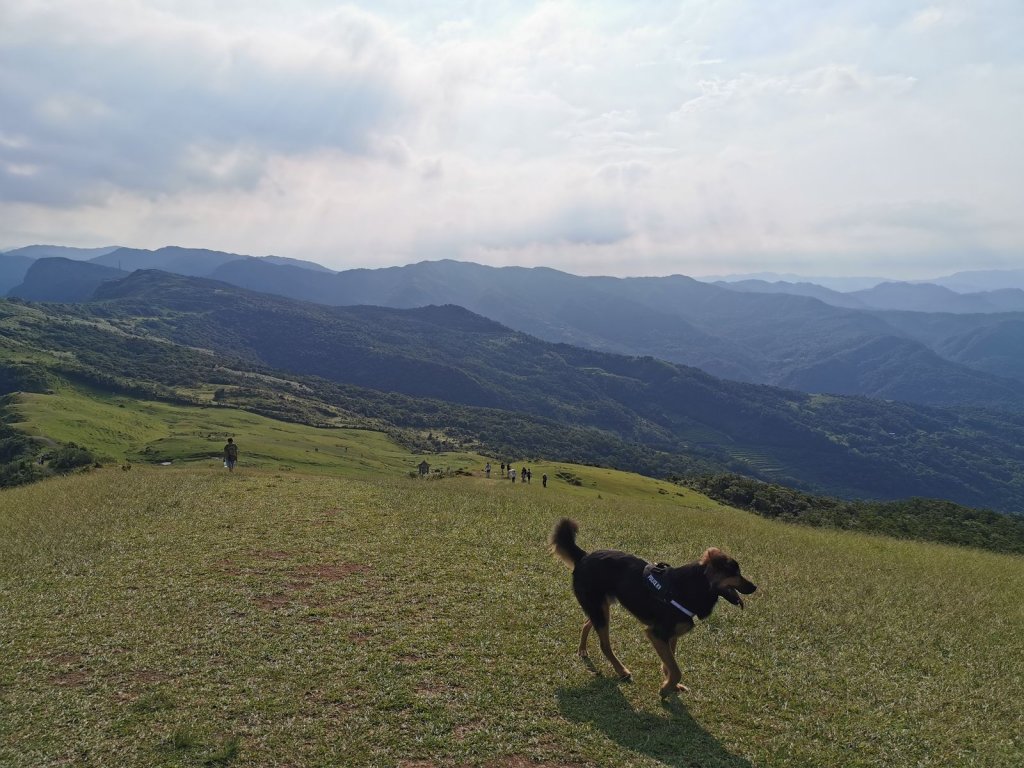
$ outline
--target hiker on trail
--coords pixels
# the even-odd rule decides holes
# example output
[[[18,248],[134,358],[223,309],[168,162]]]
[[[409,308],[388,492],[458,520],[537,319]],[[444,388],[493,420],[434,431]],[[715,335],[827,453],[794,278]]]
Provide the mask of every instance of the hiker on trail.
[[[491,465],[488,461],[485,467],[485,472],[486,476],[489,480],[490,477],[491,471]]]
[[[232,472],[236,464],[238,456],[238,451],[237,444],[233,443],[233,438],[229,437],[223,450],[224,462],[224,466],[229,469],[229,472]]]
[[[526,480],[528,484],[532,484],[532,469],[528,468],[526,470]]]
[[[503,479],[506,475],[506,466],[504,462],[502,462],[500,466]]]
[[[516,471],[513,467],[511,470],[510,468],[509,473],[508,473],[512,483],[514,484],[516,481]]]
[[[545,474],[542,474],[542,487],[546,488],[548,479],[547,473],[543,473]]]

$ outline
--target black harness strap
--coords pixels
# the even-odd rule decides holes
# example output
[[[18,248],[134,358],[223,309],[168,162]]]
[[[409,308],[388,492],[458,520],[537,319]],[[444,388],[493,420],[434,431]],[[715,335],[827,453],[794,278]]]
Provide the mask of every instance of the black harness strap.
[[[667,586],[665,577],[671,566],[666,563],[648,563],[644,569],[643,574],[644,582],[657,599],[675,608],[692,620],[696,617],[696,614],[672,598],[671,591]]]

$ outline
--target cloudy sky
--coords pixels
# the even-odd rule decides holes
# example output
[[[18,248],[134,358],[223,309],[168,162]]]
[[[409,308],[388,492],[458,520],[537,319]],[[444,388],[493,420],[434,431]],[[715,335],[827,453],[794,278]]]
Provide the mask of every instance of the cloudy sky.
[[[35,243],[153,248],[170,244],[311,259],[333,267],[380,266],[447,257],[496,265],[547,265],[579,274],[718,274],[769,270],[810,274],[930,277],[962,269],[1024,267],[1024,2],[1009,0],[938,3],[884,0],[694,0],[690,2],[546,2],[377,0],[366,4],[284,0],[0,0],[0,249]]]

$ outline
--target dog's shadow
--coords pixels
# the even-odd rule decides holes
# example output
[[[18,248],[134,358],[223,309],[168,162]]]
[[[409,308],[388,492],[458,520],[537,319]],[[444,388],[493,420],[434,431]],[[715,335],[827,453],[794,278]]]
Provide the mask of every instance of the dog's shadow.
[[[691,717],[678,697],[669,697],[662,705],[663,715],[639,711],[633,708],[622,692],[621,683],[606,677],[596,677],[585,685],[573,688],[562,688],[557,692],[559,707],[563,715],[572,721],[590,723],[620,745],[637,753],[651,757],[668,766],[714,765],[723,768],[752,768],[750,762],[729,752]]]

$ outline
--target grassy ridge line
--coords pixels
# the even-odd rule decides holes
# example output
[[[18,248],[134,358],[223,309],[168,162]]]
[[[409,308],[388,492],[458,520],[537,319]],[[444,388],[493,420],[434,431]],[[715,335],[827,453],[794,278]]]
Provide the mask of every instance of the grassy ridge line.
[[[162,460],[204,463],[216,467],[226,438],[233,435],[240,444],[243,466],[373,476],[389,471],[405,472],[413,469],[420,458],[394,443],[386,434],[369,430],[320,428],[275,420],[239,409],[223,408],[199,408],[137,399],[63,386],[54,394],[20,393],[13,408],[24,421],[18,425],[30,434],[87,446],[104,460],[153,462]],[[472,453],[444,454],[444,461],[453,465],[483,465],[484,459]]]
[[[144,400],[58,384],[52,394],[18,393],[11,409],[23,420],[15,426],[22,431],[56,443],[72,442],[90,448],[104,461],[156,462],[161,460],[218,468],[220,451],[228,435],[241,442],[243,466],[359,477],[408,473],[424,458],[436,468],[481,470],[489,458],[468,451],[416,454],[396,444],[383,432],[346,428],[329,429],[278,421],[242,409],[216,407],[203,408]],[[729,505],[804,524],[837,527],[1019,554],[1024,552],[1024,520],[936,501],[916,500],[885,505],[851,502],[807,495],[781,486],[772,486],[738,476],[704,476],[684,481],[694,489]],[[546,462],[530,462],[538,479],[546,471],[554,482],[559,472],[575,473],[572,465]],[[602,482],[616,484],[619,474],[607,472]],[[679,493],[678,487],[662,486],[663,493]],[[501,459],[490,459],[496,471]],[[512,457],[520,468],[523,459]]]
[[[616,476],[623,496],[611,489],[612,474],[577,468],[584,485],[543,488],[468,478],[439,483],[361,480],[269,472],[101,472],[0,492],[0,764],[201,765],[236,752],[238,765],[459,765],[732,766],[1019,765],[1024,752],[1021,729],[1024,562],[1019,558],[787,526],[721,507],[698,496],[662,494],[644,477]],[[567,571],[545,554],[544,537],[561,514],[579,518],[583,548],[618,547],[677,563],[716,543],[737,556],[760,587],[743,614],[726,605],[680,644],[680,657],[692,694],[676,705],[658,703],[656,659],[634,622],[615,611],[612,640],[637,679],[631,686],[592,676],[573,656],[582,617],[571,596]]]

